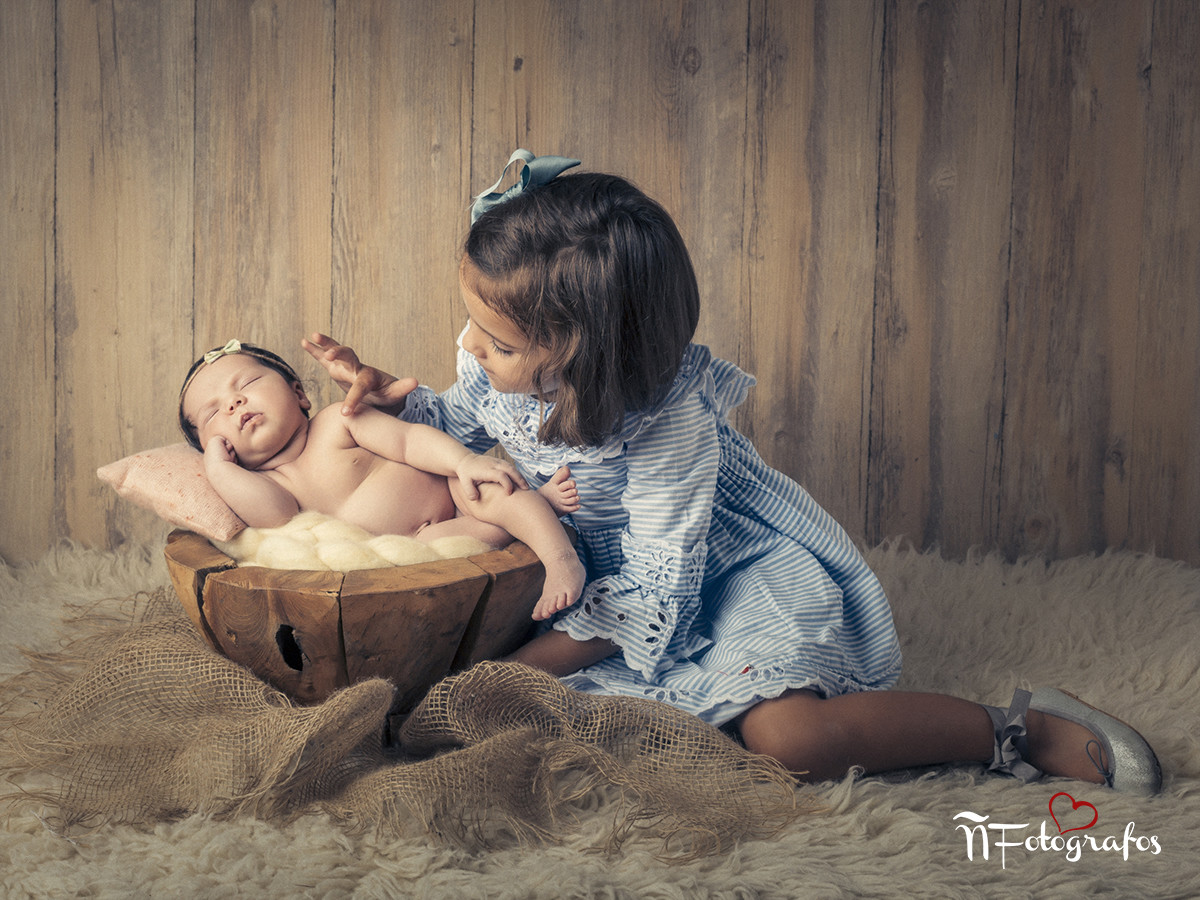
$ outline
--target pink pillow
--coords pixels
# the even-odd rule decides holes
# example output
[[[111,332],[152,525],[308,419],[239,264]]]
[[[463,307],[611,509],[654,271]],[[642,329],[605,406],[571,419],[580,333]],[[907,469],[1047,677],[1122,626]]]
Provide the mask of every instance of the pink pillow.
[[[210,485],[204,473],[202,454],[186,443],[181,442],[135,454],[99,468],[96,473],[100,479],[114,488],[121,497],[152,511],[167,522],[214,540],[230,540],[247,526],[228,506]]]

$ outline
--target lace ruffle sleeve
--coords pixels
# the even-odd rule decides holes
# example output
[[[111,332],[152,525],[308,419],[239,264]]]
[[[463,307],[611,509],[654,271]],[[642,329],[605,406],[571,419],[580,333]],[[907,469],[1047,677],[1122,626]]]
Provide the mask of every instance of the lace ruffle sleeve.
[[[602,636],[622,646],[626,664],[649,679],[676,660],[692,654],[708,643],[692,629],[699,610],[707,548],[706,537],[711,519],[719,456],[715,421],[699,394],[693,394],[678,405],[662,411],[651,422],[644,425],[626,449],[627,482],[621,502],[629,518],[619,537],[619,570],[589,583],[581,600],[557,621],[554,627],[579,640]]]

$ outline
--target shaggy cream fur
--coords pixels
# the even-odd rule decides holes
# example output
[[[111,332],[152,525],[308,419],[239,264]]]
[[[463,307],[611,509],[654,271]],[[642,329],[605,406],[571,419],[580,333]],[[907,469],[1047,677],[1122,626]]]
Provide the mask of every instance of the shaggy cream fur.
[[[979,765],[847,780],[820,787],[829,811],[802,818],[775,839],[750,842],[688,865],[669,865],[657,860],[658,841],[634,837],[614,859],[594,851],[608,824],[612,798],[598,790],[579,800],[577,826],[566,830],[559,844],[467,854],[419,836],[397,842],[349,833],[319,814],[285,826],[254,820],[215,822],[201,815],[159,825],[107,827],[67,839],[47,831],[35,815],[23,813],[5,819],[0,836],[0,897],[167,897],[542,898],[1129,897],[1184,898],[1200,896],[1200,631],[1200,570],[1151,557],[1121,552],[1048,564],[977,556],[960,563],[887,545],[867,556],[889,591],[906,655],[901,688],[945,691],[1004,706],[1015,686],[1060,685],[1130,721],[1155,745],[1164,766],[1165,792],[1152,799],[1131,798],[1080,783],[1055,780],[1028,785],[985,775]],[[139,547],[107,554],[65,545],[31,566],[0,567],[0,675],[23,668],[18,646],[52,650],[65,620],[81,607],[127,615],[137,604],[136,591],[168,583],[160,549]],[[969,852],[964,811],[986,819]],[[978,836],[989,824],[1026,825],[991,832],[987,859]],[[1091,829],[1058,832],[1085,825],[1092,811],[1071,801],[1092,803],[1099,818]]]

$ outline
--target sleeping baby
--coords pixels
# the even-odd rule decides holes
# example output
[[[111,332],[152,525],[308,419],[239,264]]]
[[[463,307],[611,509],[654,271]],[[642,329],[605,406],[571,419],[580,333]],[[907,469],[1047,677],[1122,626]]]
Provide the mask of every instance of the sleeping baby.
[[[336,403],[309,417],[311,405],[293,369],[276,354],[250,344],[231,341],[194,362],[180,392],[179,421],[187,441],[203,452],[206,477],[228,506],[251,527],[274,527],[284,524],[301,511],[315,510],[374,533],[410,536],[426,543],[445,537],[471,537],[491,546],[501,546],[516,538],[530,547],[546,569],[545,584],[532,617],[543,620],[578,600],[586,572],[557,516],[578,509],[578,495],[565,467],[537,492],[529,490],[511,462],[474,453],[438,429],[403,421],[365,406],[347,417]],[[490,481],[499,487],[479,488]]]

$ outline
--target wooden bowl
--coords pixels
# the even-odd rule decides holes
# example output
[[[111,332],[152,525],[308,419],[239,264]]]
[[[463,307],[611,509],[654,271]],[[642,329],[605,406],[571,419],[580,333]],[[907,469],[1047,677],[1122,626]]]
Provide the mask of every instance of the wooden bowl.
[[[533,624],[531,614],[543,585],[544,569],[534,553],[521,543],[467,558],[438,560],[407,566],[346,572],[278,570],[254,566],[242,567],[198,534],[177,529],[169,534],[165,554],[171,579],[185,610],[203,638],[216,651],[247,668],[300,703],[318,703],[334,691],[370,677],[385,677],[397,687],[395,712],[404,712],[416,705],[432,684],[451,673],[511,652],[529,637]]]

